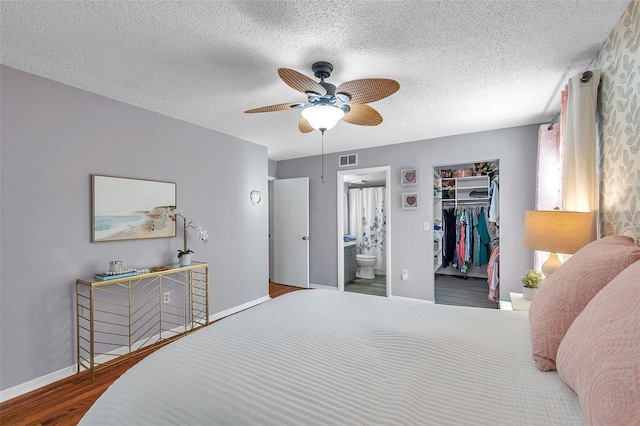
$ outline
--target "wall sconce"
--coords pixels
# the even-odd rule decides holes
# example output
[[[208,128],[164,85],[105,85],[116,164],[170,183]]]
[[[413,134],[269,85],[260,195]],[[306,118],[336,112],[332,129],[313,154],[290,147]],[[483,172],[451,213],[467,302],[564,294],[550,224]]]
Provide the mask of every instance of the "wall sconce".
[[[260,206],[262,203],[262,196],[261,191],[254,190],[250,192],[250,197],[251,203],[255,206]]]

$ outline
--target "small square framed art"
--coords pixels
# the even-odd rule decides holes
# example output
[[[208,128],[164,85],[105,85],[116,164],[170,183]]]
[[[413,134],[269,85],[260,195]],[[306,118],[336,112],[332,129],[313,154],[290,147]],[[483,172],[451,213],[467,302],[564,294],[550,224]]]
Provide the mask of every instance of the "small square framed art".
[[[406,169],[401,169],[401,185],[404,186],[408,186],[417,185],[418,182],[417,169],[413,168],[408,168]]]
[[[418,209],[419,204],[418,201],[418,194],[415,192],[409,192],[405,193],[402,193],[402,209]]]

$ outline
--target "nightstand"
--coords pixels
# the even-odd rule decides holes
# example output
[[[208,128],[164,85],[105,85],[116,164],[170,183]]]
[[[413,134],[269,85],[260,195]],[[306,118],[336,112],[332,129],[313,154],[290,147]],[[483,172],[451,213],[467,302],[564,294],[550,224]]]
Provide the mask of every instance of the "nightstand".
[[[523,298],[523,293],[518,293],[510,292],[510,300],[514,311],[528,311],[531,303],[531,301]]]
[[[502,310],[513,310],[512,304],[510,300],[506,299],[499,299],[498,303],[499,305],[499,309]]]

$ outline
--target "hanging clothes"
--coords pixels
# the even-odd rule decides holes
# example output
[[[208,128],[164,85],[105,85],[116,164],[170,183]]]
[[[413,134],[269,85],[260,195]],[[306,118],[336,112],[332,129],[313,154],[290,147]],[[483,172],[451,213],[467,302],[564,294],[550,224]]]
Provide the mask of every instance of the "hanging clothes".
[[[453,263],[453,268],[460,268],[461,263],[460,254],[460,241],[462,224],[459,212],[459,209],[455,211],[455,231],[456,235],[455,242],[455,247]]]
[[[467,208],[464,210],[465,214],[466,224],[467,222],[466,231],[466,238],[465,259],[465,263],[469,263],[472,259],[472,254],[473,234],[472,217],[471,210]]]
[[[495,223],[498,228],[500,224],[500,200],[499,181],[496,177],[491,184],[490,190],[489,211],[489,222]]]
[[[478,260],[480,265],[487,264],[489,261],[489,254],[491,250],[490,245],[491,241],[487,226],[485,213],[484,208],[480,208],[478,212],[476,217],[478,222],[479,244],[479,258]]]
[[[442,265],[444,269],[454,262],[454,255],[456,248],[456,218],[455,211],[451,208],[445,208],[443,211],[444,236],[443,237],[443,261]]]
[[[474,212],[472,215],[473,237],[473,256],[472,254],[473,262],[473,266],[476,267],[480,266],[480,244],[481,242],[479,232],[479,225],[480,219],[478,215],[478,209],[474,207]]]
[[[467,232],[469,228],[468,224],[468,220],[466,212],[466,209],[460,209],[460,238],[458,244],[459,249],[458,251],[459,261],[458,265],[461,272],[466,274],[468,271],[468,254],[469,240],[467,236]]]
[[[493,250],[490,257],[489,265],[487,269],[488,275],[487,281],[489,288],[489,292],[488,299],[494,301],[498,301],[499,297],[499,246],[496,246]]]
[[[458,206],[458,208],[443,208],[443,248],[442,267],[446,268],[450,266],[459,270],[463,273],[469,272],[469,267],[473,266],[477,267],[488,263],[491,250],[490,243],[491,243],[485,207],[464,207]]]

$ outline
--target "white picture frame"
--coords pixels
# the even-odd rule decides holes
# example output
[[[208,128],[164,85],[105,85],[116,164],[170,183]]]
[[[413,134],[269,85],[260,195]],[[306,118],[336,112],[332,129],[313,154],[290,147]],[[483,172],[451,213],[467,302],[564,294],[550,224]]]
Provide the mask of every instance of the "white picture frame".
[[[402,194],[402,209],[407,210],[415,210],[419,208],[419,197],[417,192],[406,192]]]
[[[418,183],[418,176],[417,169],[415,168],[404,168],[406,169],[401,169],[401,185],[404,186],[410,186],[417,185]]]

